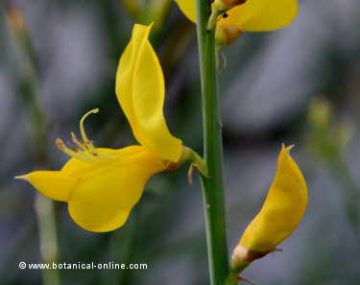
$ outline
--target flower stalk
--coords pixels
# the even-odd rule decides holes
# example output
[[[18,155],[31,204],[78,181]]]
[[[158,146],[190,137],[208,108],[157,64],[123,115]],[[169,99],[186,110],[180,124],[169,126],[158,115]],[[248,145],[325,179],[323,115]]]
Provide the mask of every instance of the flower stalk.
[[[22,73],[22,77],[20,83],[22,98],[27,109],[32,125],[34,142],[37,147],[34,155],[36,160],[41,164],[46,164],[47,158],[47,151],[46,149],[47,141],[45,133],[45,117],[38,100],[38,90],[36,82],[36,76],[37,58],[28,35],[22,12],[15,8],[9,7],[7,14],[8,26],[12,31],[15,38],[26,56]],[[40,195],[36,194],[34,204],[38,225],[40,249],[40,254],[43,262],[48,263],[58,260],[58,246],[56,224],[55,211],[53,202]],[[44,285],[60,285],[60,273],[56,270],[42,270],[42,276]]]
[[[211,14],[211,1],[197,0],[197,29],[201,78],[203,109],[204,155],[208,171],[208,178],[202,176],[202,182],[206,230],[209,266],[211,285],[224,285],[228,272],[228,259],[226,237],[226,232],[223,177],[223,151],[217,81],[216,64],[215,28],[208,30],[208,21]]]

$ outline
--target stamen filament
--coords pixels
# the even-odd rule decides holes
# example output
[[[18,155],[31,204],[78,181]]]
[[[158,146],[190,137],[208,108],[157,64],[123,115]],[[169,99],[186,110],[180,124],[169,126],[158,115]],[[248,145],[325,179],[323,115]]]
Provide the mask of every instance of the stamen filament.
[[[72,132],[70,133],[72,142],[80,148],[80,149],[85,150],[86,150],[84,146],[78,139],[75,134],[75,133]]]
[[[93,155],[97,156],[98,154],[95,147],[90,143],[91,144],[84,142],[80,142],[75,134],[76,133],[71,132],[71,139],[74,144],[84,151],[86,151]]]
[[[67,147],[65,143],[59,138],[57,140],[56,138],[55,144],[58,149],[66,154],[71,157],[73,157],[89,162],[95,162],[97,161],[96,157],[89,155],[84,154],[86,153],[80,152],[76,152]]]

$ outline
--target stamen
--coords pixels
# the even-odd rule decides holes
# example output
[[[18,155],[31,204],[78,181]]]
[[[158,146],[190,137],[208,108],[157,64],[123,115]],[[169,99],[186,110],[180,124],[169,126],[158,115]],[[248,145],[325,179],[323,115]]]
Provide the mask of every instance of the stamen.
[[[84,122],[89,115],[98,113],[99,112],[99,108],[96,108],[91,110],[84,115],[82,117],[80,121],[80,133],[84,144],[88,146],[89,148],[93,149],[95,148],[91,141],[89,139],[86,133],[84,126]]]
[[[81,150],[86,151],[95,156],[99,155],[98,154],[95,147],[91,144],[84,142],[80,142],[75,134],[75,133],[72,132],[70,133],[72,142],[81,149]]]
[[[95,108],[86,113],[80,120],[80,132],[82,140],[81,142],[73,132],[70,133],[71,139],[74,144],[73,149],[67,147],[65,143],[60,138],[56,139],[55,144],[57,148],[69,156],[73,157],[89,162],[107,162],[114,159],[115,156],[108,154],[101,154],[100,156],[95,147],[88,137],[85,130],[84,123],[86,119],[89,115],[98,113],[100,108]]]
[[[68,156],[73,157],[90,162],[95,162],[97,161],[96,157],[90,155],[86,155],[86,154],[82,152],[78,152],[74,151],[67,147],[65,143],[59,138],[57,138],[55,142],[56,147],[61,151],[68,155]]]
[[[70,133],[72,142],[81,149],[84,150],[85,150],[85,148],[81,142],[79,141],[74,132],[72,132]]]

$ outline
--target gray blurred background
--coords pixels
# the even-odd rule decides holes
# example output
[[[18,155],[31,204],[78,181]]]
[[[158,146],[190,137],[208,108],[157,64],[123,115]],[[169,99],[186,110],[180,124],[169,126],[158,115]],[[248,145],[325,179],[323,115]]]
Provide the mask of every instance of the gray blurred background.
[[[301,13],[292,25],[280,31],[268,33],[243,33],[235,44],[224,49],[219,57],[225,160],[228,239],[229,254],[246,226],[261,206],[275,171],[277,155],[282,143],[295,144],[293,155],[304,172],[309,188],[309,205],[304,221],[293,236],[280,246],[284,251],[271,254],[256,262],[243,274],[258,284],[360,285],[360,170],[360,5],[358,0],[300,0]],[[170,129],[188,145],[202,153],[201,109],[195,28],[179,11],[175,4],[167,0],[115,0],[73,1],[67,0],[3,1],[0,7],[0,272],[0,284],[42,284],[42,271],[18,270],[18,261],[41,262],[36,192],[30,185],[14,180],[14,176],[38,169],[59,169],[67,158],[52,144],[58,136],[68,141],[70,131],[78,131],[78,121],[86,111],[99,106],[100,113],[90,118],[86,125],[97,146],[120,148],[134,142],[129,126],[117,103],[114,91],[114,81],[117,62],[129,39],[133,22],[147,23],[156,20],[152,41],[159,55],[165,73],[167,92],[165,111]],[[175,285],[208,284],[206,248],[200,186],[197,178],[192,186],[188,185],[184,166],[179,172],[155,176],[149,183],[144,195],[124,227],[111,233],[99,234],[85,232],[74,224],[68,215],[65,204],[54,202],[59,247],[58,262],[114,261],[148,263],[148,270],[60,271],[61,284],[148,284],[170,284]]]

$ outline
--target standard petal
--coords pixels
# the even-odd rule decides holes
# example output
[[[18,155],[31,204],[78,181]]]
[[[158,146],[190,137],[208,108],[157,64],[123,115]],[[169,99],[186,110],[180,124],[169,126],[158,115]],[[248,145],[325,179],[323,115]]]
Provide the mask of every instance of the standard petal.
[[[296,163],[289,154],[290,148],[283,147],[279,155],[276,174],[267,197],[261,210],[246,229],[240,241],[240,245],[249,250],[257,252],[269,252],[275,249],[277,245],[290,235],[297,227],[303,217],[307,204],[308,198],[306,182],[299,168]]]
[[[70,215],[77,224],[88,231],[99,232],[105,232],[110,231],[122,226],[126,221],[130,211],[139,200],[142,195],[145,185],[149,178],[156,173],[164,170],[164,166],[157,156],[154,155],[144,147],[140,146],[132,146],[119,150],[119,157],[118,161],[110,165],[89,173],[83,176],[80,182],[71,194],[68,203]]]
[[[175,0],[178,5],[180,9],[183,13],[190,21],[195,22],[196,22],[196,1],[194,0]]]
[[[131,126],[134,135],[140,144],[144,145],[150,150],[166,160],[177,162],[180,158],[182,150],[182,142],[170,133],[166,124],[163,112],[165,93],[163,73],[158,59],[148,39],[151,26],[135,25],[132,34],[132,38],[120,60],[116,78],[116,93],[120,104]]]
[[[297,0],[277,0],[273,1],[267,0],[249,0],[246,2],[228,11],[228,17],[224,18],[219,21],[219,25],[234,25],[242,31],[269,31],[285,27],[294,20],[298,12],[298,4]]]
[[[27,181],[35,187],[37,191],[41,193],[45,196],[51,199],[64,202],[67,201],[70,193],[77,183],[77,178],[67,175],[60,171],[36,171],[28,174],[16,177],[16,178],[21,179]]]

